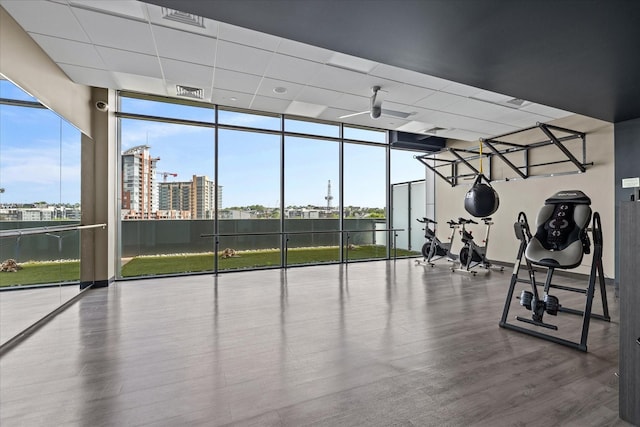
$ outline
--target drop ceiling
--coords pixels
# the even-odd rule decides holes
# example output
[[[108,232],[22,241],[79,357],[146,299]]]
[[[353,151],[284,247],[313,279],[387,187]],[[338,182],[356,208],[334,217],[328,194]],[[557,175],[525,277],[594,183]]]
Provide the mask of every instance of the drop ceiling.
[[[564,117],[576,112],[547,106],[510,94],[491,91],[402,67],[380,58],[374,59],[342,52],[200,16],[137,1],[79,0],[0,0],[0,4],[29,34],[74,82],[86,85],[190,99],[192,94],[201,94],[201,101],[268,112],[292,114],[319,119],[417,133],[439,128],[437,136],[472,141]],[[341,120],[341,116],[368,110],[372,85],[382,87],[383,108],[406,113],[406,118],[384,116],[374,120],[366,113]],[[236,1],[223,3],[229,6],[269,5],[269,2]],[[287,2],[293,9],[321,2]],[[216,2],[183,2],[173,2],[182,5],[208,5]],[[179,86],[187,88],[186,95],[178,95]],[[383,30],[386,25],[375,23]]]

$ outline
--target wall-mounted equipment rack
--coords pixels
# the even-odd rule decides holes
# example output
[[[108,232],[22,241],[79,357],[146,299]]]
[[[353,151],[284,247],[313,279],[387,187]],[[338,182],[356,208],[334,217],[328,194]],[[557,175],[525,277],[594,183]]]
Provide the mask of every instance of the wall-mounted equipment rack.
[[[489,138],[481,138],[479,149],[468,149],[448,147],[436,152],[415,157],[437,176],[445,180],[452,186],[458,185],[460,180],[474,177],[481,173],[471,162],[480,159],[487,160],[488,168],[482,171],[489,181],[499,181],[492,175],[492,171],[495,167],[494,163],[496,159],[501,161],[516,173],[516,177],[499,179],[506,181],[536,177],[543,177],[582,173],[586,172],[586,167],[594,164],[586,162],[586,133],[543,123],[537,123],[536,125],[516,131],[507,133]],[[530,160],[529,151],[550,145],[555,145],[564,156],[561,160],[558,160],[532,164]],[[534,143],[524,144],[505,141],[505,138],[535,130],[540,130],[546,139]],[[536,175],[531,174],[531,168],[558,164],[571,163],[575,166],[576,170]],[[576,139],[581,139],[582,155],[582,160],[578,160],[575,155],[562,143]],[[517,152],[522,152],[523,158],[523,165],[517,166],[507,156]],[[449,173],[441,171],[445,167],[450,169]],[[489,149],[483,152],[482,146]],[[443,158],[445,153],[451,154]]]

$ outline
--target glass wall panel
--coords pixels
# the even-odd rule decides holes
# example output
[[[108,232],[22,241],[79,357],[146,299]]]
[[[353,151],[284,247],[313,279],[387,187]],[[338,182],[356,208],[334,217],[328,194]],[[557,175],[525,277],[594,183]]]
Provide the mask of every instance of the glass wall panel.
[[[121,277],[171,274],[214,270],[213,239],[201,238],[201,234],[213,234],[216,198],[220,201],[221,187],[215,183],[214,153],[215,132],[213,128],[128,119],[120,119],[121,145],[120,169],[121,191]]]
[[[374,259],[386,257],[386,239],[382,240],[385,233],[374,230],[386,228],[386,147],[378,145],[344,143],[344,230],[350,230],[346,244],[349,260],[360,259]]]
[[[339,142],[333,141],[286,136],[285,141],[285,213],[285,230],[288,234],[288,242],[287,261],[288,265],[327,262],[340,262],[340,257],[339,184]]]
[[[353,127],[344,126],[343,131],[343,137],[350,140],[370,142],[379,143],[386,143],[386,131]]]
[[[219,227],[220,239],[218,269],[223,270],[262,267],[277,267],[281,266],[280,243],[280,150],[281,140],[279,135],[275,135],[253,132],[219,129],[219,179],[222,190],[221,210],[219,212]]]
[[[273,115],[256,114],[231,110],[219,109],[218,114],[218,123],[222,125],[229,125],[252,128],[277,131],[281,130],[281,120],[279,116]]]
[[[194,105],[175,103],[169,103],[141,98],[121,96],[120,99],[120,112],[159,117],[214,123],[215,119],[215,111],[213,106],[209,104]]]
[[[300,133],[319,136],[338,138],[339,136],[339,124],[334,124],[322,123],[307,121],[297,119],[285,118],[285,131],[289,133]]]
[[[72,227],[80,223],[80,168],[81,146],[79,131],[54,113],[38,104],[33,98],[6,80],[0,80],[0,98],[34,102],[34,106],[14,106],[0,103],[0,343],[5,342],[77,294],[80,268],[78,231],[54,231],[53,227]],[[50,232],[44,232],[43,227],[47,227]],[[77,286],[61,286],[73,283]]]
[[[426,206],[426,191],[424,183],[426,175],[426,167],[414,157],[423,153],[412,151],[391,149],[391,162],[390,171],[392,194],[392,211],[391,222],[392,228],[401,228],[405,231],[398,231],[397,243],[399,248],[409,250],[414,254],[419,254],[424,238],[424,225],[416,220],[427,215]]]
[[[28,101],[37,102],[37,100],[24,91],[19,88],[9,81],[4,79],[0,75],[0,98],[16,100]]]

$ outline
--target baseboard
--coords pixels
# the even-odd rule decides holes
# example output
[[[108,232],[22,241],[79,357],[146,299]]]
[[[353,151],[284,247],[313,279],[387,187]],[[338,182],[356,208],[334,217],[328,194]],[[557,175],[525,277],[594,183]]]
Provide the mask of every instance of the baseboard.
[[[80,282],[80,288],[81,290],[91,286],[95,288],[107,287],[116,280],[113,276],[109,279],[90,282],[86,281],[84,282]]]

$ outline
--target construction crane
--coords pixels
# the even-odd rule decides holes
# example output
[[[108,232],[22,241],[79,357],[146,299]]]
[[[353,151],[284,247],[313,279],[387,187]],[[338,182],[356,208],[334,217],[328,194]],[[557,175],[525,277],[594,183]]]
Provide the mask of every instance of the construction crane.
[[[178,175],[177,173],[167,172],[156,172],[158,175],[162,175],[163,179],[163,182],[166,182],[168,176],[177,177]]]

